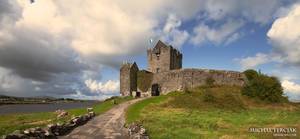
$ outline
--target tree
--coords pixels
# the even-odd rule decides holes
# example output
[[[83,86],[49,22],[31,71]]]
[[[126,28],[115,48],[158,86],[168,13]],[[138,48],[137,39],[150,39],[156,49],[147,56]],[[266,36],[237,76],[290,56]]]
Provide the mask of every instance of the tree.
[[[245,75],[249,81],[257,77],[258,75],[259,77],[259,73],[256,71],[252,69],[249,69],[245,71],[244,72]]]
[[[245,95],[252,97],[258,98],[265,101],[274,102],[278,102],[287,101],[287,99],[284,95],[283,97],[283,89],[279,80],[278,79],[278,78],[258,73],[254,70],[247,70],[244,72],[249,81],[244,87],[242,91],[242,94]]]

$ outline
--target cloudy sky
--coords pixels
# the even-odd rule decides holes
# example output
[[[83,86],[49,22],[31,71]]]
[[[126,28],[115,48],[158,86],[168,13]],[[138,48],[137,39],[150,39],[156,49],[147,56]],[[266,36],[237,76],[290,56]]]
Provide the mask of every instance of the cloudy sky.
[[[151,38],[155,42],[160,39],[183,51],[183,67],[223,69],[242,71],[249,68],[258,69],[265,73],[279,77],[285,90],[286,95],[295,100],[300,100],[300,1],[294,0],[188,0],[151,0],[147,1],[135,0],[116,0],[112,1],[102,0],[36,0],[31,5],[30,0],[0,0],[0,94],[18,96],[43,96],[66,97],[85,99],[100,99],[119,94],[119,68],[123,60],[137,61],[141,69],[146,67],[146,49],[154,45],[148,42]]]

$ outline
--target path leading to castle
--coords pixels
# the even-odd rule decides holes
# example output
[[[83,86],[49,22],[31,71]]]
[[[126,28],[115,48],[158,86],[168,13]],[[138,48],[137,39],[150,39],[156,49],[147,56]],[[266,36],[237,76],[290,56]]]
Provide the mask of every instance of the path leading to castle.
[[[127,102],[125,102],[114,107],[108,111],[94,118],[84,125],[79,127],[75,128],[72,132],[65,136],[59,137],[61,139],[126,139],[128,138],[127,134],[127,130],[123,127],[125,123],[125,111],[127,107],[136,102],[142,100],[142,98],[139,99],[135,99]]]

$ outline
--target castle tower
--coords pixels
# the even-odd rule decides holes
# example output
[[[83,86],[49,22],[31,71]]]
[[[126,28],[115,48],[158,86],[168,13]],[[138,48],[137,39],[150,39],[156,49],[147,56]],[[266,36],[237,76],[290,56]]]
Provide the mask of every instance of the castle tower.
[[[159,40],[154,48],[150,49],[147,50],[148,64],[148,70],[151,72],[155,73],[173,70],[174,69],[181,69],[182,67],[182,54],[177,50],[171,46],[165,44],[161,41]]]
[[[137,91],[137,73],[139,70],[137,65],[134,61],[134,63],[125,63],[121,66],[120,71],[120,92],[122,96],[128,96],[132,95],[132,91]]]

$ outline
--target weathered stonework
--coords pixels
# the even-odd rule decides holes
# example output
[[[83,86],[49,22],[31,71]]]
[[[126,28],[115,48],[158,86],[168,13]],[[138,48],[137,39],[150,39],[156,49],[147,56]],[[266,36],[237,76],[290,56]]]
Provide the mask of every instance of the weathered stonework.
[[[207,83],[207,79],[213,79],[215,85],[233,85],[242,86],[245,84],[246,78],[244,74],[240,72],[232,71],[219,70],[197,69],[182,69],[182,54],[171,46],[169,46],[160,41],[159,40],[155,47],[147,50],[148,64],[148,74],[152,74],[151,83],[146,90],[144,85],[141,89],[138,87],[142,85],[137,86],[137,81],[142,79],[138,79],[137,73],[139,70],[135,63],[131,64],[123,64],[120,71],[120,92],[123,96],[127,96],[131,95],[134,90],[134,95],[139,94],[140,97],[150,96],[156,95],[165,94],[172,91],[178,91],[199,86],[206,85]]]
[[[167,45],[160,41],[158,41],[158,42],[154,48],[150,49],[147,50],[148,64],[148,71],[155,73],[169,71],[175,69],[181,69],[182,65],[182,55],[179,51],[175,49],[171,46],[167,46]]]
[[[170,91],[183,90],[187,88],[193,88],[199,86],[206,85],[206,81],[208,78],[212,78],[215,82],[213,83],[216,85],[235,85],[240,86],[244,85],[245,75],[239,72],[231,71],[214,70],[198,69],[181,69],[177,70],[173,70],[168,72],[164,72],[155,74],[153,79],[152,84],[159,84],[160,86],[160,92],[163,94],[170,92]]]
[[[75,128],[86,123],[94,117],[96,116],[94,112],[89,110],[87,111],[89,112],[84,115],[82,115],[74,117],[68,122],[61,124],[62,123],[52,124],[47,125],[47,127],[41,128],[40,127],[30,128],[20,131],[21,130],[17,130],[9,135],[3,136],[3,139],[55,139],[59,138],[56,136],[60,136],[65,135],[72,131]]]
[[[120,92],[122,95],[123,96],[130,96],[132,92],[133,91],[137,91],[137,73],[139,70],[137,65],[135,64],[137,63],[130,64],[132,63],[124,63],[121,68],[120,71]]]

